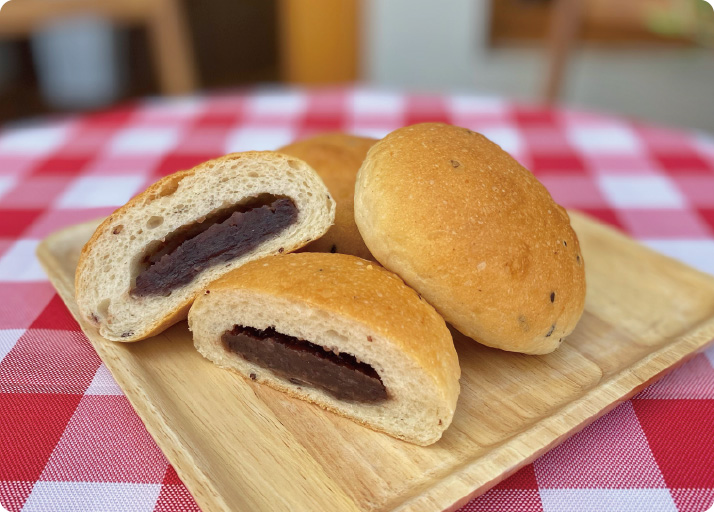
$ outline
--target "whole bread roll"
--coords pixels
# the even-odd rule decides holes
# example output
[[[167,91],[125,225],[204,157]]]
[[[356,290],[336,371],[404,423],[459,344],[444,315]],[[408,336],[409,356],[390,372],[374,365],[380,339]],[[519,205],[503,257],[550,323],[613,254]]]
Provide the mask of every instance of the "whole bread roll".
[[[103,337],[117,341],[137,341],[156,334],[185,318],[195,297],[209,283],[227,272],[255,259],[298,249],[326,232],[334,218],[335,204],[323,182],[310,166],[301,160],[272,152],[248,152],[228,155],[163,178],[110,215],[97,229],[82,251],[75,276],[76,299],[82,316],[96,326]]]
[[[576,234],[571,227],[567,211],[554,202],[546,189],[532,174],[498,146],[482,135],[463,128],[442,124],[425,123],[398,129],[373,146],[358,174],[355,193],[355,219],[365,243],[380,263],[400,276],[427,299],[455,328],[476,341],[500,349],[531,354],[546,354],[556,349],[564,337],[572,332],[584,309],[585,293],[584,263]]]
[[[219,366],[298,398],[308,401],[374,429],[415,444],[426,445],[436,442],[451,422],[459,393],[460,368],[451,336],[441,316],[398,277],[378,265],[349,255],[318,253],[295,253],[252,262],[211,283],[205,293],[197,298],[189,313],[189,324],[198,351]],[[276,337],[284,340],[277,345],[271,340]]]
[[[280,148],[280,152],[302,159],[314,168],[323,180],[336,202],[335,223],[323,237],[309,244],[301,250],[312,252],[335,252],[352,255],[371,260],[375,260],[364,243],[354,220],[354,188],[357,173],[369,149],[377,140],[340,133],[328,133],[314,136]]]

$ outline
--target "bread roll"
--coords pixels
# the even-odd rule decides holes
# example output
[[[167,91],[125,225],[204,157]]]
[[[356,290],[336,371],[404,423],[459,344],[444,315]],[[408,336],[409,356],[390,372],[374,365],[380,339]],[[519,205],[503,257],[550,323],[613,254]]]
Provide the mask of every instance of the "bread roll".
[[[105,338],[117,341],[136,341],[156,334],[185,317],[196,295],[209,283],[227,272],[255,259],[297,249],[325,233],[334,220],[335,204],[324,184],[312,168],[298,159],[272,152],[247,152],[225,156],[163,178],[110,215],[98,228],[82,251],[76,273],[76,299],[81,315],[96,326]]]
[[[197,349],[210,360],[243,376],[352,419],[370,428],[419,445],[427,445],[436,442],[451,422],[459,392],[460,367],[449,331],[438,313],[395,275],[375,264],[349,255],[317,253],[295,253],[252,262],[211,283],[205,293],[197,298],[189,313],[189,324]],[[286,338],[276,348],[275,337]]]
[[[315,169],[325,183],[337,204],[334,224],[324,236],[306,246],[302,251],[317,252],[335,252],[354,255],[366,259],[374,260],[362,239],[354,220],[354,187],[357,173],[369,149],[377,140],[339,133],[328,133],[319,135],[282,147],[278,151],[304,160]]]
[[[532,174],[498,146],[479,133],[453,126],[427,123],[398,129],[373,146],[359,172],[355,192],[355,219],[366,245],[379,262],[397,274],[418,291],[458,330],[480,343],[505,350],[533,354],[544,354],[553,351],[574,328],[584,310],[585,290],[584,263],[577,238],[565,209],[555,203],[546,189]]]

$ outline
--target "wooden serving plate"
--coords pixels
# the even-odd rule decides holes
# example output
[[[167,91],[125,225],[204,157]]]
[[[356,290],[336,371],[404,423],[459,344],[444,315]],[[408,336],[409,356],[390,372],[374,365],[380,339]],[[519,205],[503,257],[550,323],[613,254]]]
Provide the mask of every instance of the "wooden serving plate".
[[[586,264],[588,289],[585,313],[576,330],[555,353],[545,356],[526,356],[489,349],[455,335],[462,371],[460,397],[453,423],[438,443],[423,449],[371,431],[310,404],[293,399],[212,365],[195,351],[185,321],[151,339],[129,345],[106,341],[90,326],[78,319],[89,339],[146,426],[204,512],[229,510],[354,511],[434,511],[457,508],[570,436],[705,346],[714,336],[714,279],[646,248],[607,227],[574,212],[572,216]],[[77,317],[73,286],[75,267],[81,247],[90,236],[97,223],[71,227],[47,238],[38,249],[39,259],[71,312]]]

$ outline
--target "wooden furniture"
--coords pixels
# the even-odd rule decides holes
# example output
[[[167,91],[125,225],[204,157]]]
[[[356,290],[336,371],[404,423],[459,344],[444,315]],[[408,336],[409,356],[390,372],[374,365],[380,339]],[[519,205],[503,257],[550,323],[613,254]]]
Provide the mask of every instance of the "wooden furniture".
[[[461,392],[453,422],[440,441],[428,448],[412,445],[366,429],[351,421],[219,368],[197,354],[185,321],[152,338],[136,343],[114,343],[101,338],[95,328],[78,317],[81,327],[162,450],[203,510],[312,510],[429,512],[454,508],[486,490],[604,414],[704,347],[714,337],[714,279],[644,247],[623,235],[580,214],[570,212],[586,264],[588,288],[585,313],[573,334],[552,355],[530,356],[487,348],[453,332],[462,371]],[[97,222],[73,226],[48,237],[38,248],[39,259],[73,316],[79,317],[74,297],[74,272],[81,248],[96,227]]]
[[[284,81],[294,84],[310,84],[352,82],[358,78],[359,68],[358,58],[359,46],[359,0],[279,0],[279,20],[281,72]]]
[[[694,4],[697,0],[632,0],[625,2],[614,0],[579,0],[584,7],[581,13],[580,39],[589,43],[608,45],[617,44],[668,43],[681,44],[682,40],[653,32],[643,21],[643,9],[665,9],[671,5],[684,2]],[[541,44],[548,36],[552,28],[553,10],[563,7],[559,0],[491,0],[490,41],[492,45],[497,46],[532,44]]]
[[[146,27],[149,33],[153,54],[153,58],[156,64],[161,92],[168,95],[186,94],[195,90],[198,85],[192,47],[188,31],[179,0],[13,0],[4,6],[0,14],[0,37],[7,38],[25,37],[34,29],[56,18],[74,16],[79,14],[100,16],[118,24],[139,25]]]
[[[547,36],[548,66],[543,91],[543,99],[547,102],[553,102],[559,98],[563,87],[567,62],[570,52],[581,38],[586,28],[600,27],[602,41],[621,42],[668,42],[678,44],[691,44],[700,28],[699,23],[703,21],[698,17],[694,0],[629,0],[624,2],[620,0],[552,0],[549,31]],[[665,17],[669,16],[678,28],[678,32],[665,36],[655,33],[649,25],[655,23],[657,14]]]
[[[548,57],[547,72],[542,96],[547,103],[554,103],[560,96],[564,81],[568,56],[577,38],[582,21],[583,0],[554,0],[551,17],[551,24],[547,47]]]

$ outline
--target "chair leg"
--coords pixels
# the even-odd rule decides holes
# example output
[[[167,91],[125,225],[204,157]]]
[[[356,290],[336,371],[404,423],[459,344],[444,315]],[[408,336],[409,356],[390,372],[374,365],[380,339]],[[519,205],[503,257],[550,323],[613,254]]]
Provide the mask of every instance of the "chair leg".
[[[548,103],[556,102],[562,91],[567,62],[570,51],[576,41],[581,22],[583,0],[555,0],[552,10],[550,31],[548,37],[548,72],[544,86],[543,95],[543,100]]]
[[[179,95],[194,92],[198,86],[193,49],[190,40],[188,27],[178,0],[156,0],[148,23],[148,27],[153,53],[153,58],[158,71],[160,88],[164,95]]]

